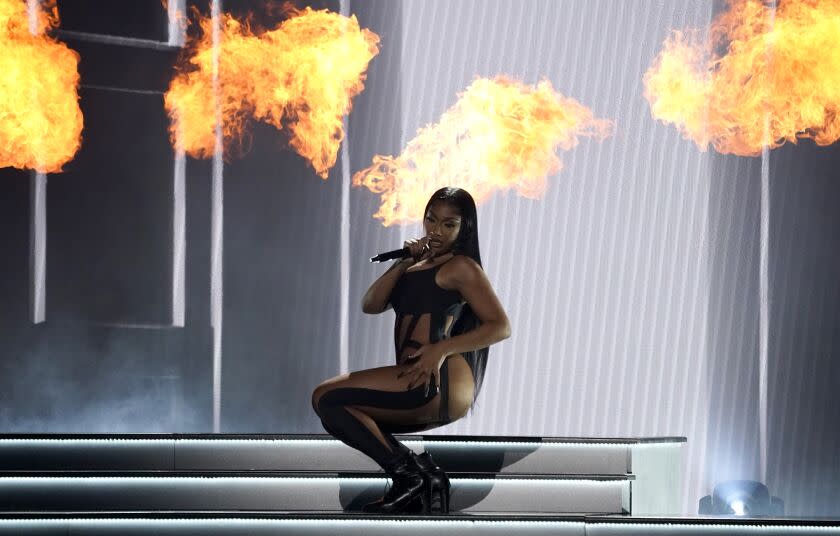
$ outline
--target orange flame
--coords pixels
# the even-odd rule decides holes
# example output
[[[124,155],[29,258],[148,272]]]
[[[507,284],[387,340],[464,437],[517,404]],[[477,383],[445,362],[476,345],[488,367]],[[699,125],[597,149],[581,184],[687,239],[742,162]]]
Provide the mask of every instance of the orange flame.
[[[317,11],[306,8],[283,22],[275,29],[256,35],[247,23],[243,24],[227,13],[222,18],[218,55],[219,113],[226,152],[239,152],[248,120],[263,121],[279,129],[288,128],[292,148],[311,163],[318,175],[325,179],[330,168],[335,164],[339,145],[344,136],[342,117],[351,111],[351,98],[362,91],[368,62],[378,53],[378,36],[367,29],[361,29],[355,16],[349,18],[324,10]],[[216,105],[213,98],[213,56],[212,19],[199,16],[202,33],[184,71],[173,79],[165,96],[165,104],[171,118],[170,137],[176,148],[198,158],[212,157],[215,145]]]
[[[664,48],[644,76],[645,92],[654,117],[677,126],[685,138],[694,141],[703,152],[711,144],[718,152],[749,156],[759,155],[763,147],[775,148],[789,141],[796,144],[797,138],[812,138],[817,144],[828,145],[840,138],[840,47],[836,44],[840,30],[840,0],[810,0],[782,1],[775,11],[758,0],[730,0],[729,9],[713,20],[708,39],[702,39],[699,30],[675,31],[664,44]]]
[[[0,0],[0,167],[13,167],[21,169],[32,169],[45,173],[59,172],[64,164],[72,159],[80,147],[83,118],[78,102],[79,73],[77,68],[79,59],[78,53],[43,33],[58,24],[58,14],[54,1],[41,3],[43,10],[33,14],[32,27],[29,20],[26,3],[20,0]]]
[[[458,101],[442,115],[439,123],[421,128],[398,157],[374,155],[372,166],[353,174],[353,186],[365,186],[373,192],[381,195],[381,206],[374,216],[386,226],[396,223],[406,223],[422,219],[422,211],[430,193],[444,186],[458,186],[469,191],[478,205],[483,202],[494,192],[512,188],[526,198],[538,198],[545,192],[547,176],[557,172],[563,167],[556,153],[558,147],[568,151],[577,145],[581,136],[595,136],[603,139],[611,133],[612,123],[607,120],[595,119],[591,111],[579,103],[556,92],[549,81],[543,81],[533,87],[499,75],[494,79],[477,78],[459,97]]]

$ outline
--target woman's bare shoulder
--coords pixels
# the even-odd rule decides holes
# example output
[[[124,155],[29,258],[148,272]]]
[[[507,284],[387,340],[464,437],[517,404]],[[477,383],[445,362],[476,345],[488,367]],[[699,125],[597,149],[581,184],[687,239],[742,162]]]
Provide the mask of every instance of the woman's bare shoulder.
[[[455,254],[451,260],[448,264],[453,265],[456,269],[467,270],[483,270],[481,266],[472,258],[466,255],[460,254]]]
[[[452,259],[448,261],[441,267],[440,274],[441,278],[445,283],[448,288],[457,288],[461,285],[473,279],[483,273],[483,269],[475,260],[468,256],[464,255],[455,255]]]

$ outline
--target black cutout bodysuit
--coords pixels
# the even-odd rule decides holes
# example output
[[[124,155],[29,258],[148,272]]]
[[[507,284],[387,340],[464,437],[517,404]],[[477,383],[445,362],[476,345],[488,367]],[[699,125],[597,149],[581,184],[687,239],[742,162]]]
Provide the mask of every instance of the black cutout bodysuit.
[[[394,336],[397,364],[401,364],[421,346],[449,338],[452,327],[459,318],[466,303],[459,292],[442,288],[436,283],[435,278],[441,266],[452,260],[451,258],[432,268],[404,272],[398,280],[393,289],[389,300],[396,314]],[[449,385],[447,357],[440,369],[441,402],[440,407],[440,419],[442,423],[449,422],[448,405]],[[478,368],[472,359],[465,359],[472,373],[476,396],[480,387],[480,380],[477,376]]]
[[[390,300],[396,314],[394,336],[397,364],[401,363],[415,350],[428,343],[433,343],[448,338],[452,326],[459,317],[463,308],[464,300],[459,292],[441,288],[434,280],[441,266],[452,260],[452,258],[432,268],[404,272],[393,288]]]

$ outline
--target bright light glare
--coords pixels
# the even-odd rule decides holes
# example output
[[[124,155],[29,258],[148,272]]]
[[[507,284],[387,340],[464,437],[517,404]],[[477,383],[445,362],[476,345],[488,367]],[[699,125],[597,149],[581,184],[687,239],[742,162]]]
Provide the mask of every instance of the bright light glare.
[[[730,505],[735,515],[742,516],[746,514],[746,510],[744,501],[738,500],[734,500]]]

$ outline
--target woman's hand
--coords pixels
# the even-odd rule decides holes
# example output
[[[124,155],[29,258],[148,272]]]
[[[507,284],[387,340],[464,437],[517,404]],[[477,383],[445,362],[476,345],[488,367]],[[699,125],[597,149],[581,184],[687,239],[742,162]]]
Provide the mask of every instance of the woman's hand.
[[[404,242],[404,248],[409,248],[412,257],[415,263],[431,256],[431,250],[428,245],[429,239],[428,237],[423,237],[419,239],[409,239]]]
[[[435,343],[430,343],[423,346],[407,358],[416,360],[399,373],[397,377],[400,378],[404,376],[408,377],[408,390],[420,385],[426,385],[425,396],[428,396],[431,386],[434,384],[439,392],[440,388],[440,368],[444,360],[448,354],[444,351],[442,347]]]

